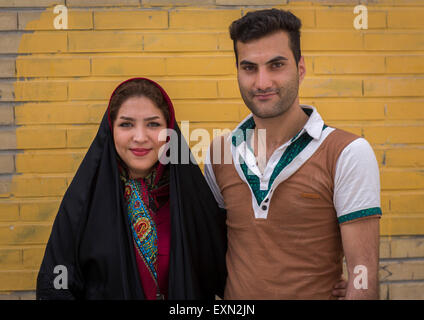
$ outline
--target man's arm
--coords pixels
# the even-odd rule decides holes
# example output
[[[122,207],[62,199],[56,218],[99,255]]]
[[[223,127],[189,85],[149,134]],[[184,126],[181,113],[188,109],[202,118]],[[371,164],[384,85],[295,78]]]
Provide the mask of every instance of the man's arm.
[[[346,259],[348,274],[348,282],[347,291],[345,299],[379,299],[379,282],[378,278],[379,258],[379,218],[368,218],[347,223],[344,223],[340,225],[343,246]]]

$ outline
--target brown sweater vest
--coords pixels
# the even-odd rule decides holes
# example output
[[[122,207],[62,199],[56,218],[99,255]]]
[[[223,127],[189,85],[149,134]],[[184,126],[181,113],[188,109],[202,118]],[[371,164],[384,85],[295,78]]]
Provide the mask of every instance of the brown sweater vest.
[[[267,219],[256,219],[251,204],[252,195],[248,185],[241,180],[233,164],[223,164],[224,152],[221,148],[221,164],[212,164],[213,170],[227,209],[228,249],[226,258],[228,271],[228,275],[225,292],[225,299],[332,299],[331,292],[335,283],[339,280],[342,273],[342,265],[343,251],[339,226],[333,202],[334,180],[337,159],[345,147],[359,136],[337,129],[325,139],[313,155],[290,177],[278,185],[272,197]],[[222,148],[230,148],[229,142],[222,143],[223,136],[221,142]]]

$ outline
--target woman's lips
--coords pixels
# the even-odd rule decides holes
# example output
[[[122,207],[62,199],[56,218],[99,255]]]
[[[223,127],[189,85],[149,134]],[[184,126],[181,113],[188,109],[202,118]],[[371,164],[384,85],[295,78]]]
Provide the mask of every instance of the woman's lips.
[[[137,148],[133,148],[129,150],[136,156],[144,156],[148,154],[152,149]]]

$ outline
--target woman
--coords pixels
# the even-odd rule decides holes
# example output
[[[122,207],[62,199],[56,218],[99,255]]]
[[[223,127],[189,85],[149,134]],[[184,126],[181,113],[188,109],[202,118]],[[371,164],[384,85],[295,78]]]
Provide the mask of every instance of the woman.
[[[198,166],[193,164],[162,164],[159,158],[168,155],[162,151],[166,142],[158,138],[162,129],[173,129],[177,133],[178,147],[170,151],[184,150],[187,146],[175,120],[173,105],[166,93],[156,82],[143,78],[134,78],[121,83],[113,93],[97,134],[64,197],[54,223],[37,280],[37,299],[215,299],[215,294],[222,295],[226,277],[225,260],[226,244],[225,213],[218,208]],[[63,274],[57,270],[66,270]]]

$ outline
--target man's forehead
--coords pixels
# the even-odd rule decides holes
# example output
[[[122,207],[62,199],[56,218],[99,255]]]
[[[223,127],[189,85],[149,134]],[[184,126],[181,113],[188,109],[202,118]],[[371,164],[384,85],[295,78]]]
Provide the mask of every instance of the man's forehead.
[[[262,37],[258,39],[251,40],[247,42],[243,42],[237,41],[236,45],[237,45],[238,58],[240,62],[245,59],[249,60],[256,60],[256,59],[269,61],[275,57],[278,56],[289,58],[293,57],[290,47],[289,42],[289,38],[287,32],[281,31]]]

